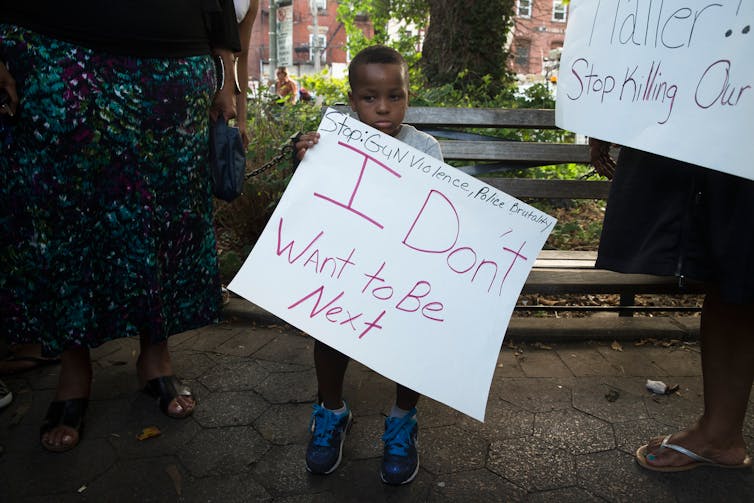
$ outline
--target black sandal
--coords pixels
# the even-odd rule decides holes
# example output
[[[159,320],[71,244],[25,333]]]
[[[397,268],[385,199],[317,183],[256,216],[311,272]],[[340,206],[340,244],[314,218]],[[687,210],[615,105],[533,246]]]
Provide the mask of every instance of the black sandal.
[[[169,417],[179,419],[185,418],[193,413],[193,408],[187,412],[182,414],[171,414],[169,410],[170,403],[179,396],[190,397],[196,402],[189,387],[185,385],[174,375],[158,377],[147,381],[143,391],[154,398],[158,399],[160,410]]]
[[[40,430],[40,441],[43,447],[48,450],[54,452],[65,452],[72,449],[78,445],[82,437],[84,416],[88,405],[88,398],[78,398],[51,402]],[[76,442],[72,444],[64,444],[57,446],[45,443],[42,438],[44,434],[49,432],[59,426],[64,426],[75,430],[78,434],[78,438]]]

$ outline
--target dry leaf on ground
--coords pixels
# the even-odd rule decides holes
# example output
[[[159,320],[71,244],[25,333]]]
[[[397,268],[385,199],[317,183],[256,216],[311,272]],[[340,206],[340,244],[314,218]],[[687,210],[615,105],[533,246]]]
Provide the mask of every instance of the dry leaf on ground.
[[[161,435],[161,431],[157,427],[153,426],[148,426],[150,427],[145,427],[139,435],[137,435],[137,439],[141,441]]]

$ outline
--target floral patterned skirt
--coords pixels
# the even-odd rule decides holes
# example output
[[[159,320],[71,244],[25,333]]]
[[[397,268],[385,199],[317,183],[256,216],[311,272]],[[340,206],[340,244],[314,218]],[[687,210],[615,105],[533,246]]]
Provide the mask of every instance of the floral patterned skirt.
[[[0,335],[12,343],[41,342],[44,355],[55,355],[71,347],[94,347],[114,338],[141,335],[159,343],[171,335],[214,322],[218,316],[221,298],[212,213],[213,209],[208,162],[208,111],[214,87],[213,65],[209,56],[165,59],[116,56],[46,37],[15,26],[0,25],[0,56],[16,80],[21,105],[15,120],[0,123]]]

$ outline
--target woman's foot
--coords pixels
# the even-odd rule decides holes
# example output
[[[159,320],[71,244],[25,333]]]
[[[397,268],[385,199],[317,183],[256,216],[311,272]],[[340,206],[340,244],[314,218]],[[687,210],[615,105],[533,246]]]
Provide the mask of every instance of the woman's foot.
[[[40,441],[45,449],[56,452],[62,452],[72,449],[79,443],[83,424],[83,420],[91,390],[92,371],[90,357],[88,349],[78,348],[64,351],[61,356],[61,367],[55,397],[48,410],[42,427],[40,431]]]
[[[140,356],[137,361],[137,368],[140,384],[145,392],[158,399],[162,412],[173,418],[185,418],[192,414],[196,406],[196,402],[190,390],[185,386],[174,376],[167,341],[155,344],[142,340]]]
[[[81,438],[84,416],[88,403],[88,398],[78,398],[51,402],[40,431],[40,440],[44,448],[53,452],[64,452],[72,449],[77,446]]]
[[[8,355],[0,361],[0,375],[10,375],[38,368],[47,365],[56,364],[60,362],[60,358],[48,358],[41,356],[41,344],[18,344],[10,347],[10,351]]]
[[[173,418],[180,419],[187,417],[192,413],[195,406],[195,402],[191,390],[185,385],[175,376],[163,376],[148,380],[142,391],[157,399],[161,411],[168,416]],[[191,403],[189,407],[182,406],[181,403]]]
[[[664,437],[655,437],[637,451],[637,459],[643,467],[660,471],[677,471],[690,469],[704,465],[711,465],[735,468],[744,468],[751,465],[751,460],[747,454],[745,444],[742,440],[721,442],[709,437],[698,425],[689,429]]]

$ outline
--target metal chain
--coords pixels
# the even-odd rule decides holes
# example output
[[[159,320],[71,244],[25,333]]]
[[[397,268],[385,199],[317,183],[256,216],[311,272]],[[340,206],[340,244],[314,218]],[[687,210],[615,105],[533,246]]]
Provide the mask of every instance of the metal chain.
[[[302,133],[297,132],[278,148],[279,153],[277,154],[267,162],[258,168],[244,175],[246,179],[256,176],[281,163],[285,159],[293,153],[295,143]]]

